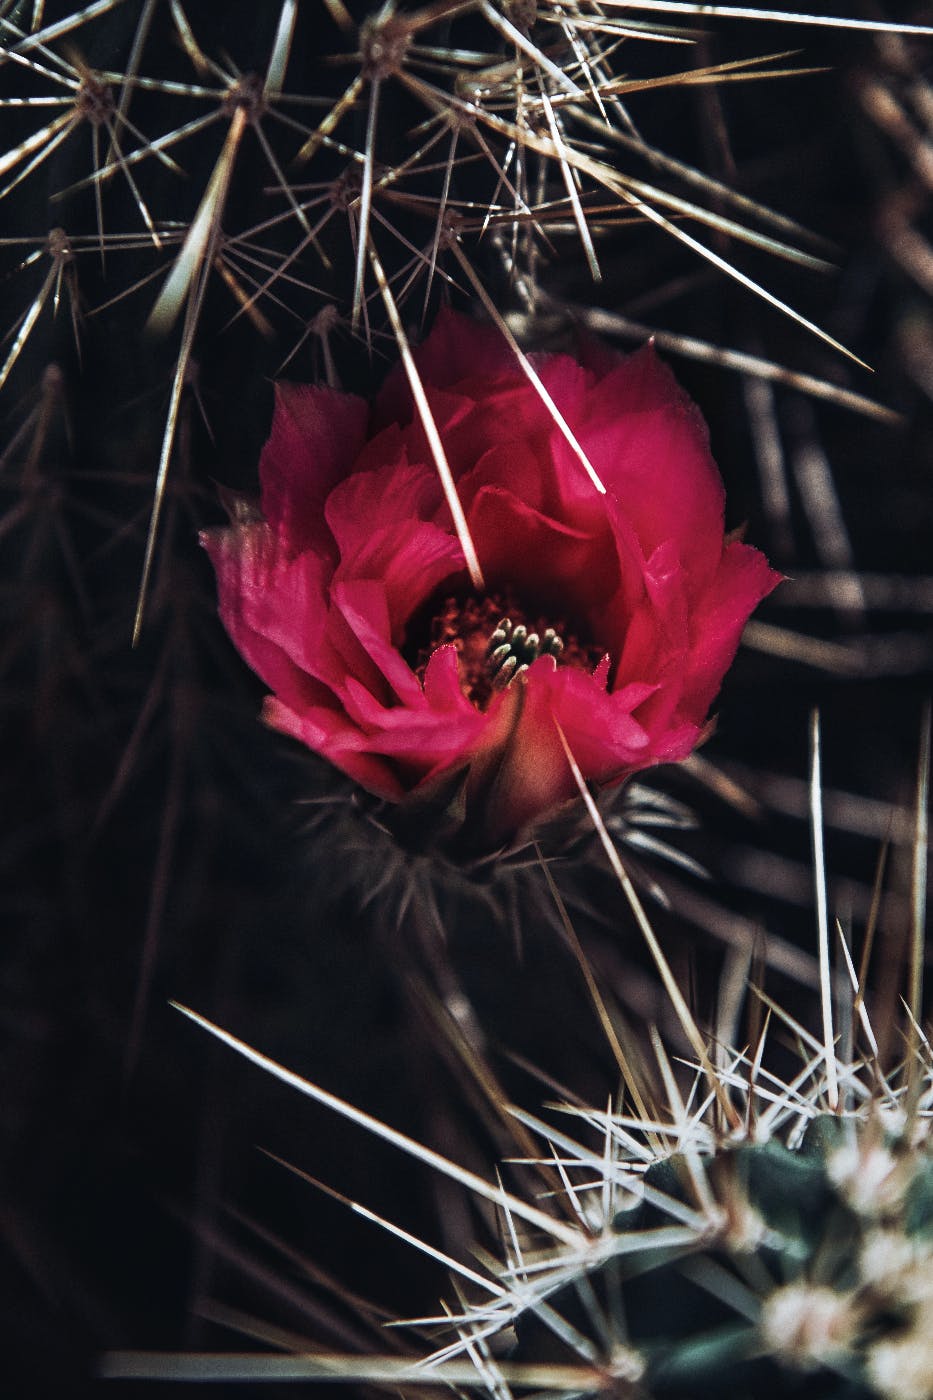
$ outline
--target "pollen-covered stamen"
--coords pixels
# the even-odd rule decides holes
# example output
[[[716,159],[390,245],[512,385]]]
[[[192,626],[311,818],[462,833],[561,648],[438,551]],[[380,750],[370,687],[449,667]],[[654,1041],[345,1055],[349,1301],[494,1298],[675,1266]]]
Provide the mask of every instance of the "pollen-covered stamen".
[[[481,712],[541,655],[550,655],[560,664],[593,673],[606,649],[591,640],[570,617],[546,613],[529,605],[509,589],[477,596],[445,596],[429,600],[425,607],[409,620],[403,654],[422,683],[433,655],[440,647],[453,646],[457,651],[460,688],[466,696]]]
[[[487,645],[485,669],[495,690],[504,689],[542,655],[550,655],[558,659],[564,648],[564,643],[553,628],[548,628],[540,635],[534,631],[529,632],[525,624],[514,625],[509,617],[505,617],[499,621]]]

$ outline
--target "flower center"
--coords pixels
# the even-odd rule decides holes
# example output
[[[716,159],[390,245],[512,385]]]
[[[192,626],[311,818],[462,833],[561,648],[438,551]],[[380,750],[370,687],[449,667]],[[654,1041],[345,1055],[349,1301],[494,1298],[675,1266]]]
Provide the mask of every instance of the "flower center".
[[[528,669],[529,665],[541,655],[549,654],[558,659],[564,648],[563,640],[552,627],[548,627],[540,637],[535,631],[530,632],[524,623],[514,624],[510,618],[506,617],[500,620],[488,643],[486,651],[486,668],[495,689],[505,689],[516,678]]]
[[[563,619],[549,618],[524,607],[509,590],[479,598],[470,595],[466,599],[449,596],[433,606],[425,626],[414,622],[408,633],[414,644],[407,647],[415,672],[422,681],[430,657],[440,646],[453,644],[459,655],[460,684],[465,695],[479,709],[484,711],[495,694],[516,681],[539,656],[551,655],[557,663],[592,671],[600,661],[604,649],[582,637]],[[427,636],[426,644],[418,645],[419,637]]]

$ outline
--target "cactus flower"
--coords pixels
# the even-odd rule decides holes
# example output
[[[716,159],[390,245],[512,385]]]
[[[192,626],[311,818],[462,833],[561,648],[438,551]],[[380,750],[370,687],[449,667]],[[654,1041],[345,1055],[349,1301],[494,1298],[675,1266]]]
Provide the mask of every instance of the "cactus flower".
[[[562,354],[534,357],[536,372],[607,490],[598,491],[543,400],[495,329],[445,310],[415,356],[483,574],[484,590],[472,583],[420,419],[401,369],[393,371],[374,403],[324,387],[279,384],[270,437],[260,457],[261,510],[203,536],[217,575],[221,618],[238,650],[271,690],[263,711],[267,723],[316,751],[378,798],[404,806],[443,797],[444,811],[470,849],[501,848],[577,794],[559,734],[562,730],[586,780],[608,786],[652,765],[686,758],[704,734],[709,710],[751,610],[780,580],[757,550],[724,535],[724,491],[700,413],[650,346],[626,358],[592,343],[579,361]]]

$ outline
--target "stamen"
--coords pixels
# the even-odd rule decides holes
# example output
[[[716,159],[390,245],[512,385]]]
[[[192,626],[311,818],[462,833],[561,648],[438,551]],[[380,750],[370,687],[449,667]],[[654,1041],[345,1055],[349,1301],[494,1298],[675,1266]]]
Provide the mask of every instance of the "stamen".
[[[503,618],[497,625],[489,640],[486,650],[485,670],[495,690],[506,689],[516,677],[524,673],[533,662],[543,655],[551,655],[556,659],[563,652],[564,644],[553,628],[547,628],[541,637],[536,631],[529,632],[527,626],[521,623],[514,626],[509,618]]]
[[[514,676],[518,663],[516,655],[508,655],[501,664],[492,677],[494,688],[499,689],[507,688]]]
[[[541,656],[550,654],[557,662],[592,673],[605,653],[605,647],[580,637],[573,622],[553,613],[549,616],[531,610],[508,590],[498,593],[485,593],[480,597],[431,599],[420,614],[410,619],[404,654],[422,683],[431,657],[439,647],[452,645],[458,653],[458,670],[462,692],[479,711],[484,711],[495,695],[500,694]]]

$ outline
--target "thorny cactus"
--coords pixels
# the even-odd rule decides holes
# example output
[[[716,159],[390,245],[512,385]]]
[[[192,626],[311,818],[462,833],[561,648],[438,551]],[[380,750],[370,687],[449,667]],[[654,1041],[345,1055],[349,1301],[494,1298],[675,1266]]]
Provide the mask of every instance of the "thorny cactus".
[[[285,375],[370,389],[400,346],[419,336],[443,297],[492,319],[518,351],[566,345],[571,325],[639,343],[658,328],[617,309],[686,304],[683,333],[664,332],[657,344],[744,375],[746,405],[725,414],[750,465],[744,435],[751,429],[769,527],[759,542],[795,579],[777,606],[840,608],[868,634],[829,646],[809,635],[811,612],[793,630],[753,624],[746,636],[759,650],[840,675],[914,674],[929,661],[929,646],[909,634],[872,635],[877,614],[924,605],[908,579],[849,578],[859,564],[819,435],[810,417],[785,454],[776,417],[775,385],[867,416],[874,429],[898,416],[864,394],[871,382],[807,316],[783,317],[830,250],[797,220],[774,208],[786,140],[748,175],[729,144],[721,103],[741,99],[758,81],[779,93],[823,80],[759,35],[881,47],[889,71],[857,89],[893,145],[916,163],[922,156],[927,25],[791,11],[719,12],[674,1],[606,7],[591,2],[494,5],[486,0],[374,9],[338,1],[222,6],[159,0],[102,0],[79,10],[62,3],[0,4],[3,531],[11,546],[0,606],[10,644],[0,654],[0,706],[12,729],[30,735],[28,764],[48,766],[52,813],[35,811],[39,844],[106,828],[152,772],[169,777],[146,811],[158,814],[139,1025],[161,926],[186,786],[197,771],[202,730],[218,733],[220,711],[243,680],[223,652],[219,658],[212,592],[196,552],[196,527],[220,516],[215,484],[250,489],[271,406],[268,379]],[[742,307],[740,341],[761,347],[767,324],[778,336],[765,355],[714,344],[730,286]],[[788,261],[801,276],[785,302],[768,283]],[[890,250],[923,277],[917,240],[894,239]],[[229,810],[229,795],[212,764],[203,801]],[[911,508],[884,477],[900,551],[899,524]],[[846,574],[799,575],[813,535],[820,565]],[[928,322],[918,310],[897,333],[919,345]],[[785,368],[788,333],[813,373]],[[793,541],[794,492],[812,523]]]
[[[558,1254],[536,1257],[513,1269],[518,1359],[588,1357],[620,1394],[704,1400],[727,1393],[757,1397],[773,1394],[808,1396],[816,1400],[874,1395],[889,1400],[926,1400],[933,1392],[933,1159],[928,1120],[886,1129],[883,1115],[864,1118],[824,1114],[811,1120],[792,1148],[776,1138],[691,1148],[649,1165],[631,1185],[638,1204],[624,1204],[625,1176],[613,1183],[624,1203],[600,1234],[598,1267],[576,1271]]]
[[[173,1197],[159,1152],[179,1127],[175,1094],[192,1088],[151,1022],[159,982],[230,988],[241,946],[252,935],[270,964],[288,942],[307,959],[289,1015],[304,1037],[320,982],[303,910],[265,953],[286,779],[251,735],[256,701],[220,644],[212,592],[194,542],[198,526],[220,517],[214,482],[250,489],[275,377],[327,379],[369,392],[397,345],[417,338],[444,297],[489,317],[525,348],[564,347],[571,324],[635,344],[656,330],[663,351],[723,369],[732,399],[721,414],[767,522],[772,558],[796,577],[784,594],[797,622],[748,634],[758,649],[834,677],[914,675],[930,661],[930,641],[888,623],[927,608],[931,582],[905,576],[926,566],[925,520],[891,404],[911,410],[900,367],[930,396],[929,250],[923,239],[930,112],[922,6],[913,26],[660,2],[448,0],[417,6],[134,0],[0,2],[0,472],[3,554],[0,709],[17,741],[4,768],[5,802],[19,828],[4,849],[3,911],[29,915],[4,974],[2,1020],[16,1041],[4,1082],[4,1187],[10,1165],[14,1252],[30,1266],[9,1293],[31,1369],[55,1351],[37,1320],[49,1298],[83,1322],[106,1295],[114,1334],[151,1311],[144,1280],[165,1230],[125,1230],[113,1195],[151,1224],[152,1199],[124,1162],[154,1156],[152,1196]],[[879,134],[863,196],[907,291],[869,249],[831,316],[813,289],[835,252],[800,223],[837,150],[828,139],[817,172],[804,159],[823,137],[798,117],[832,42],[864,45],[853,91]],[[374,867],[367,819],[327,784],[317,832],[340,809],[334,870],[359,884]],[[206,1197],[216,1183],[214,1146],[240,1109],[223,1093],[185,1100]],[[884,498],[859,505],[860,478],[835,482],[824,438],[865,447],[865,462],[883,462]],[[797,888],[775,855],[765,882],[749,851],[735,852],[736,880],[783,895]],[[87,1250],[84,1224],[100,1241],[131,1236],[135,1274],[117,1274],[106,1250]],[[739,781],[799,817],[797,790],[744,771]],[[30,1225],[54,1198],[64,1264]],[[772,118],[760,127],[741,97],[767,76]],[[83,1153],[78,1181],[46,1137],[49,1127]],[[835,336],[883,370],[878,394],[862,368],[839,354]],[[800,970],[795,949],[767,936],[764,960]],[[656,825],[680,825],[682,809],[648,792]],[[837,793],[828,818],[864,836],[845,796]],[[824,641],[818,619],[835,608],[847,625],[842,640]],[[112,1114],[117,1080],[139,1113],[129,1127]],[[696,899],[699,922],[718,940],[721,908]],[[528,1349],[533,1343],[509,1274],[504,1287]],[[887,832],[895,798],[874,812],[871,836]],[[834,232],[848,238],[850,205],[840,196]],[[622,812],[613,835],[647,845]],[[885,1343],[894,1349],[912,1334],[906,1313]],[[870,550],[845,529],[869,516]],[[207,1277],[214,1248],[205,1235],[198,1258]],[[502,1392],[477,1341],[490,1391]],[[235,710],[245,734],[230,740]]]
[[[791,315],[836,352],[844,347],[760,280],[744,251],[764,252],[810,272],[829,271],[824,242],[764,201],[701,169],[702,156],[681,116],[666,123],[648,112],[647,131],[668,128],[674,149],[642,132],[640,99],[709,91],[760,79],[788,80],[807,69],[778,53],[700,62],[692,11],[651,2],[606,14],[599,5],[445,0],[411,9],[351,12],[342,2],[225,7],[111,0],[72,12],[62,5],[5,4],[0,12],[0,203],[10,292],[0,388],[19,397],[48,363],[67,378],[47,391],[46,417],[67,412],[68,393],[80,390],[110,429],[102,442],[98,424],[83,423],[92,450],[126,451],[126,427],[111,418],[161,383],[167,403],[136,413],[133,453],[154,489],[143,549],[134,631],[140,635],[162,522],[179,470],[193,454],[186,404],[235,462],[239,438],[257,436],[256,382],[260,375],[361,373],[340,351],[349,336],[382,347],[388,332],[402,344],[425,321],[438,295],[466,296],[504,329],[534,340],[572,318],[642,340],[647,333],[612,308],[627,280],[618,255],[639,270],[624,294],[645,293],[646,262],[665,239],[684,256],[689,277],[705,267]],[[922,25],[810,17],[809,31],[832,27],[891,34],[903,70]],[[891,415],[847,387],[801,378],[800,387],[883,420]],[[732,366],[771,379],[776,368],[746,356]],[[607,278],[624,277],[605,307],[592,306]],[[684,354],[716,359],[713,347],[682,340]],[[766,12],[795,29],[804,16]]]
[[[517,1189],[483,1180],[433,1153],[429,1164],[495,1207],[502,1253],[482,1249],[459,1263],[409,1235],[413,1245],[451,1264],[456,1299],[435,1316],[419,1318],[404,1357],[323,1354],[174,1356],[125,1352],[105,1358],[104,1372],[111,1377],[377,1380],[416,1395],[424,1384],[447,1382],[501,1400],[530,1387],[544,1396],[613,1396],[625,1400],[710,1400],[726,1394],[761,1400],[776,1394],[820,1400],[925,1400],[933,1396],[933,1069],[928,1044],[910,1018],[903,1029],[908,1053],[885,1073],[870,1019],[861,1007],[866,1052],[829,1050],[766,996],[771,1011],[753,1050],[703,1054],[689,1081],[681,1083],[656,1032],[650,1034],[658,1073],[652,1092],[647,1059],[625,1064],[628,1110],[559,1102],[540,1117],[510,1106],[527,1178]],[[269,1060],[201,1017],[186,1013],[257,1066],[418,1159],[426,1149]],[[795,1034],[803,1060],[787,1079],[768,1067],[771,1018]],[[441,1342],[425,1355],[421,1340],[427,1327]]]

